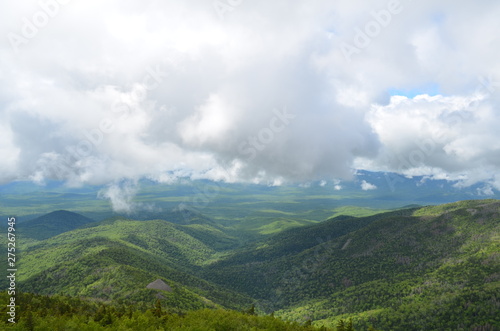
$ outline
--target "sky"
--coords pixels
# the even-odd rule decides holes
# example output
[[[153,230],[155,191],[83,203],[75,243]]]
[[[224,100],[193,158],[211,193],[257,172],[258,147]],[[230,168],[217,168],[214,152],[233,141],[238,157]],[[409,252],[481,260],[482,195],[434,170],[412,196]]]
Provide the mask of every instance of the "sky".
[[[0,184],[27,179],[41,185],[50,180],[65,181],[69,186],[111,184],[126,179],[148,178],[161,183],[172,183],[183,177],[274,185],[318,181],[337,184],[339,180],[350,180],[357,169],[394,172],[406,175],[453,180],[460,186],[484,183],[489,193],[500,189],[500,36],[500,1],[475,1],[365,1],[201,0],[169,1],[128,0],[116,1],[27,0],[23,1],[2,1],[0,32]],[[368,182],[363,189],[374,189]]]

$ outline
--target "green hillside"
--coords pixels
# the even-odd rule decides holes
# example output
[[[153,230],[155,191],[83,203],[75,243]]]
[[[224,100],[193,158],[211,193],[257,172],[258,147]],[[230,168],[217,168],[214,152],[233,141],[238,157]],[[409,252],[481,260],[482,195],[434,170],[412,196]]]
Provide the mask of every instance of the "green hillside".
[[[185,310],[196,308],[222,306],[234,308],[250,306],[251,302],[250,298],[214,285],[193,275],[195,270],[218,251],[210,245],[218,246],[231,238],[216,229],[206,228],[204,233],[199,229],[170,223],[162,220],[146,221],[138,221],[116,218],[90,224],[86,227],[67,232],[27,247],[19,253],[18,269],[24,271],[17,277],[19,287],[22,291],[44,294],[61,294],[96,298],[107,301],[120,300],[149,302],[154,299],[156,291],[146,290],[146,285],[158,278],[163,279],[174,288],[173,294],[163,295],[167,297],[170,306]],[[188,234],[195,232],[199,240]],[[6,281],[1,279],[0,284],[5,287]],[[177,295],[175,300],[170,297]]]
[[[424,330],[442,330],[463,325],[466,329],[477,325],[500,327],[498,312],[498,295],[500,288],[500,201],[467,201],[442,206],[403,210],[359,219],[342,217],[319,224],[280,234],[251,249],[242,250],[222,261],[212,264],[206,272],[206,277],[222,285],[247,294],[258,299],[264,311],[275,311],[278,315],[296,320],[312,319],[333,326],[339,318],[352,318],[358,327],[374,326],[381,329],[408,330],[413,325],[421,325]]]
[[[251,305],[251,300],[244,296],[211,284],[187,273],[172,268],[166,267],[162,260],[117,243],[96,240],[96,242],[87,244],[99,247],[99,252],[65,262],[45,270],[19,282],[19,287],[22,291],[44,294],[60,294],[98,299],[107,302],[134,302],[151,303],[160,294],[169,308],[173,308],[183,311],[207,307],[216,307],[241,308]],[[172,288],[172,292],[148,289],[145,287],[156,279],[161,279]]]
[[[232,323],[236,319],[254,325],[248,318],[228,312],[203,311],[221,308],[244,310],[255,304],[258,314],[271,314],[294,322],[299,331],[307,323],[334,328],[342,321],[351,320],[356,330],[440,330],[495,330],[500,328],[500,202],[496,200],[476,200],[429,207],[415,207],[362,217],[336,216],[325,221],[280,231],[276,234],[242,245],[242,239],[232,234],[235,230],[200,217],[197,222],[169,222],[162,220],[139,221],[116,217],[86,224],[44,240],[23,244],[18,252],[18,286],[21,291],[49,295],[57,294],[83,298],[90,302],[103,302],[108,305],[131,304],[141,307],[143,313],[159,299],[162,306],[173,314],[197,311],[193,316],[227,319]],[[170,290],[156,290],[145,288],[148,284],[159,279],[168,284]],[[0,285],[6,286],[6,279],[1,279]],[[273,323],[274,317],[266,322]]]

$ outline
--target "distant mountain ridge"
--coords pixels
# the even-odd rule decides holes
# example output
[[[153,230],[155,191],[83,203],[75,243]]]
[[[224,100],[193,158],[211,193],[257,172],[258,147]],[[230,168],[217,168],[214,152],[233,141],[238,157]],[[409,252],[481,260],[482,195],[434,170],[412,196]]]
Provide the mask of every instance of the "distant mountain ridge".
[[[374,172],[357,170],[351,181],[319,180],[306,183],[290,183],[279,186],[273,186],[217,182],[206,180],[193,180],[189,178],[179,178],[178,182],[167,185],[143,178],[137,181],[137,192],[132,202],[132,214],[124,214],[112,209],[111,204],[98,198],[100,191],[107,187],[88,185],[80,188],[68,187],[64,182],[52,181],[43,186],[28,181],[7,183],[0,186],[0,216],[5,217],[17,216],[19,223],[53,211],[56,204],[61,209],[68,209],[96,220],[118,215],[126,216],[136,219],[154,219],[159,218],[183,224],[206,222],[211,221],[193,214],[199,212],[219,224],[224,221],[232,222],[235,218],[242,220],[249,216],[251,222],[258,221],[265,227],[266,219],[273,224],[274,210],[294,213],[295,218],[290,218],[282,213],[284,224],[289,221],[291,226],[302,225],[309,221],[321,221],[335,214],[336,207],[355,206],[383,210],[388,210],[411,204],[430,205],[473,199],[500,198],[500,192],[488,183],[479,183],[469,186],[463,186],[460,182],[442,179],[434,179],[424,176],[416,176],[410,177],[388,172]],[[290,202],[302,202],[292,206]]]
[[[39,240],[44,240],[59,234],[79,228],[95,221],[94,220],[76,213],[64,210],[58,210],[31,220],[20,223],[19,222],[18,229],[22,236]]]

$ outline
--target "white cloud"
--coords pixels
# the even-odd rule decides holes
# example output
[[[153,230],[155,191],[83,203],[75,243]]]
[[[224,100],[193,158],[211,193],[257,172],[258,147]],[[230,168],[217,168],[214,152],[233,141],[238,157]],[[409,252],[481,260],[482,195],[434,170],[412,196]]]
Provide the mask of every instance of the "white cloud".
[[[137,191],[136,185],[129,182],[127,182],[121,185],[117,183],[111,184],[107,188],[100,191],[98,195],[101,198],[110,200],[113,210],[117,212],[123,212],[130,215],[134,209],[134,202],[132,201]]]
[[[0,172],[4,177],[9,178],[15,178],[16,174],[16,166],[20,154],[20,150],[15,144],[13,140],[14,135],[10,127],[6,127],[0,124],[0,140],[2,143],[0,146],[0,159],[2,160],[0,163]]]
[[[124,181],[117,181],[108,185],[108,186],[98,192],[98,198],[109,200],[114,211],[120,213],[131,214],[145,210],[153,212],[161,211],[161,209],[154,206],[154,204],[144,203],[135,201],[134,199],[139,189],[137,182],[130,180]]]
[[[378,189],[377,188],[377,186],[373,184],[366,182],[368,181],[363,180],[361,183],[361,189],[365,191],[372,190]]]
[[[58,8],[54,18],[32,31],[33,37],[22,36],[29,29],[25,26],[41,8],[37,1],[10,2],[5,4],[0,21],[2,31],[24,37],[15,51],[7,39],[0,47],[0,158],[0,182],[29,178],[40,183],[49,178],[64,179],[72,185],[113,183],[120,179],[145,177],[170,182],[179,176],[280,185],[289,180],[302,182],[351,178],[353,167],[463,179],[463,184],[485,181],[496,188],[499,181],[492,175],[500,170],[499,115],[500,67],[497,58],[500,3],[486,0],[479,6],[465,1],[401,1],[401,11],[393,15],[388,23],[347,61],[341,50],[342,43],[354,43],[357,31],[376,19],[369,12],[388,9],[388,1],[321,1],[310,2],[264,1],[244,2],[220,18],[210,1],[162,2],[158,1],[114,0],[104,4],[95,1],[71,2]],[[442,96],[390,97],[389,90],[415,90],[427,85],[438,86]],[[277,130],[263,131],[272,127],[276,109],[285,109],[295,117]],[[256,141],[254,158],[242,153],[239,145]],[[259,134],[267,139],[265,144],[258,140]]]
[[[419,175],[433,175],[437,177],[443,177],[445,173],[450,179],[466,175],[464,179],[473,179],[469,184],[479,181],[489,180],[497,172],[500,165],[500,135],[497,128],[500,123],[500,118],[495,111],[495,102],[492,97],[487,95],[466,97],[456,96],[445,97],[440,95],[431,97],[426,95],[422,95],[411,99],[400,97],[393,97],[387,106],[373,106],[367,118],[378,135],[383,146],[377,158],[363,161],[366,166],[381,170],[397,172],[412,176]]]
[[[235,113],[235,109],[233,109],[228,105],[217,95],[210,95],[205,103],[200,106],[196,113],[179,124],[179,133],[182,138],[188,145],[201,146],[208,143],[215,142],[219,139],[224,138],[230,128],[235,126],[231,122],[231,118]]]
[[[495,194],[491,186],[485,186],[481,188],[478,188],[477,191],[478,195],[483,196],[491,196]]]

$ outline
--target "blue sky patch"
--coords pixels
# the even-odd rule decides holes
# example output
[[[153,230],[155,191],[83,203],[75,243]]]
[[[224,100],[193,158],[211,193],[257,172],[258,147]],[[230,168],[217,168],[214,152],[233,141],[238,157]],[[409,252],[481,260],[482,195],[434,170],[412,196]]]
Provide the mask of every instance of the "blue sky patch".
[[[427,94],[431,96],[441,94],[440,91],[439,85],[436,83],[429,83],[422,86],[417,87],[413,88],[391,88],[387,91],[389,92],[390,96],[400,95],[398,96],[405,96],[409,98],[413,98],[418,95]]]

